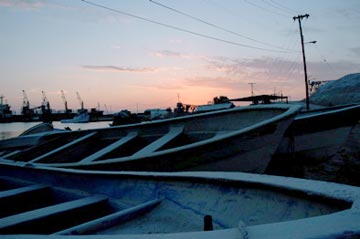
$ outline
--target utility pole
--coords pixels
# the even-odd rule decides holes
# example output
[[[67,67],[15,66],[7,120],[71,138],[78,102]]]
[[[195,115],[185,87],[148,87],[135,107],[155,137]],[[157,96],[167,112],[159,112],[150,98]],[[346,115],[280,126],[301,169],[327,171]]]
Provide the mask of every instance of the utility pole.
[[[254,90],[253,92],[254,85],[257,83],[247,83],[251,85],[251,94],[252,98],[254,95]]]
[[[304,41],[304,37],[303,37],[301,21],[304,18],[308,18],[309,16],[309,14],[304,14],[306,15],[302,15],[294,16],[293,18],[294,22],[296,20],[298,20],[299,24],[300,33],[302,49],[303,59],[304,71],[305,81],[306,99],[306,109],[308,110],[310,109],[309,102],[309,96],[308,85],[307,74],[306,61],[305,54]]]

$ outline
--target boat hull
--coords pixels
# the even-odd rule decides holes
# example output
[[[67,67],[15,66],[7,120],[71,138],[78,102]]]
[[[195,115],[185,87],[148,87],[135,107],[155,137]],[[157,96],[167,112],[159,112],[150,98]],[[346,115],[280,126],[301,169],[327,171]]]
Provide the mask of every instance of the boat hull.
[[[20,234],[35,234],[36,239],[40,234],[50,234],[57,239],[56,235],[87,234],[78,238],[94,238],[88,235],[95,234],[105,239],[110,234],[109,238],[182,238],[187,236],[191,238],[208,238],[212,236],[222,238],[266,238],[263,232],[267,231],[266,236],[277,238],[282,234],[283,238],[330,238],[345,235],[356,235],[360,232],[359,207],[360,191],[358,187],[322,182],[242,173],[204,172],[162,173],[111,172],[87,171],[47,168],[29,168],[12,165],[0,164],[1,183],[12,181],[12,186],[0,192],[3,207],[12,203],[2,200],[15,192],[19,192],[14,198],[21,198],[20,192],[24,192],[26,188],[42,185],[48,185],[55,200],[43,210],[34,200],[25,200],[29,207],[23,212],[10,213],[0,218],[0,233],[2,238],[19,238]],[[116,212],[91,219],[78,225],[68,225],[61,220],[53,221],[39,218],[35,220],[40,213],[50,214],[54,217],[68,213],[67,206],[75,200],[77,206],[94,201],[107,200],[110,204],[118,206],[120,210],[134,209],[136,205],[153,204],[135,212],[128,218],[115,218]],[[214,231],[203,233],[203,217],[211,214]],[[88,209],[80,215],[91,215],[92,210]],[[103,217],[105,217],[107,226],[101,227],[104,222]],[[329,229],[323,231],[324,226]],[[79,217],[78,213],[73,217]]]
[[[220,140],[193,147],[186,149],[174,150],[161,154],[157,154],[133,160],[124,161],[100,162],[89,164],[69,165],[69,167],[90,170],[120,170],[131,171],[135,169],[139,171],[157,171],[161,172],[180,171],[236,171],[258,173],[264,173],[275,152],[282,137],[285,131],[292,121],[291,117],[278,122],[261,127],[249,132]],[[58,165],[61,167],[68,167],[67,165]]]
[[[315,112],[311,114],[307,115],[306,114],[297,116],[287,131],[277,151],[277,154],[283,154],[298,158],[302,157],[307,158],[327,158],[332,156],[337,153],[346,142],[353,129],[359,124],[360,116],[360,105],[354,105],[350,106],[330,108],[318,113]]]
[[[214,171],[218,170],[227,171],[241,171],[257,173],[264,173],[284,133],[293,120],[301,106],[277,105],[269,106],[259,106],[235,108],[226,110],[146,123],[100,129],[66,132],[55,134],[50,134],[39,139],[27,149],[22,149],[18,152],[8,152],[2,159],[9,161],[19,161],[31,166],[47,166],[99,170],[121,170],[162,171],[199,170]],[[13,141],[18,145],[22,138],[0,142],[0,149],[6,150]],[[24,145],[33,141],[24,138]]]

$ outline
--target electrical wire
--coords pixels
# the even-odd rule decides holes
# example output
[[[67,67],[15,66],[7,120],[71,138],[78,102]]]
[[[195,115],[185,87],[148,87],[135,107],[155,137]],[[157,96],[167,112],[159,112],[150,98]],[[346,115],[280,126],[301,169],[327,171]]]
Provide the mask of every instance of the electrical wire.
[[[288,18],[291,15],[287,15],[277,12],[273,11],[262,6],[254,3],[253,1],[244,0],[245,3],[246,1],[246,3],[256,7],[264,11],[274,14],[276,14],[276,15]]]
[[[195,20],[210,26],[221,30],[232,34],[238,36],[239,36],[252,41],[268,46],[273,47],[279,49],[291,51],[295,51],[296,50],[288,49],[274,45],[261,41],[255,39],[244,35],[225,28],[220,26],[201,19],[193,16],[189,14],[183,12],[176,9],[163,4],[153,0],[149,0],[150,2],[159,6],[167,9]]]
[[[293,14],[297,14],[297,11],[294,10],[283,5],[279,3],[274,0],[271,0],[269,1],[276,5],[284,9],[289,11],[289,12]]]
[[[227,40],[199,33],[182,28],[174,26],[157,21],[146,18],[122,11],[109,7],[89,1],[85,0],[80,0],[83,2],[90,5],[110,11],[114,12],[134,18],[138,19],[158,25],[169,28],[187,33],[205,38],[225,43],[237,46],[253,49],[265,51],[275,52],[282,53],[294,53],[294,51],[276,50],[258,47],[253,46],[240,43]]]
[[[286,10],[283,8],[282,8],[270,1],[262,0],[263,2],[271,7],[276,9],[279,10],[285,14],[296,14],[293,12],[289,12],[291,11]]]

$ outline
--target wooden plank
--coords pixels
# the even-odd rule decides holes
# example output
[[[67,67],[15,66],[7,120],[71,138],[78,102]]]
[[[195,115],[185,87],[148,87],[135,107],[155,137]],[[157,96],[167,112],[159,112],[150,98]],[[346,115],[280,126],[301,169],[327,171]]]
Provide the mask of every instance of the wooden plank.
[[[47,220],[45,219],[51,216],[54,216],[75,210],[81,208],[88,207],[98,203],[106,201],[108,198],[105,196],[94,195],[96,196],[92,196],[55,205],[42,208],[22,213],[6,217],[0,219],[0,233],[6,232],[9,230],[16,230],[16,227],[21,226],[42,220]]]
[[[92,137],[96,135],[98,133],[96,132],[92,132],[71,142],[53,150],[42,155],[28,162],[29,163],[33,163],[49,156],[59,152],[68,148]]]
[[[185,126],[177,126],[175,127],[171,127],[168,133],[164,135],[160,138],[156,140],[144,148],[135,153],[133,156],[137,157],[138,156],[144,156],[150,153],[154,152],[169,142],[177,137],[183,133],[184,127]]]
[[[123,223],[141,215],[151,210],[157,206],[163,199],[154,199],[127,209],[111,214],[106,216],[74,227],[55,233],[55,235],[76,235],[89,234],[104,230],[120,223]]]
[[[101,150],[100,150],[93,154],[81,160],[80,163],[86,163],[94,161],[112,151],[120,147],[125,144],[134,139],[138,136],[138,133],[136,132],[130,132],[124,137],[123,137],[117,141],[108,146]]]

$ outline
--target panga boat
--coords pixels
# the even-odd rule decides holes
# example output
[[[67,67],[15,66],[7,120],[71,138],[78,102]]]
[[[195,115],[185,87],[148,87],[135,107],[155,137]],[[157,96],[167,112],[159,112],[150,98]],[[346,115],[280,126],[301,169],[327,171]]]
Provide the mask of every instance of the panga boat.
[[[289,238],[293,239],[320,238],[359,238],[360,234],[360,187],[317,181],[235,172],[181,172],[173,173],[96,171],[54,168],[39,168],[23,167],[12,164],[0,163],[0,238],[16,239],[30,238],[87,239],[99,238],[110,239],[177,239],[181,238],[204,239],[212,238],[233,239],[242,239]]]
[[[52,133],[16,138],[0,141],[0,160],[21,163],[36,166],[45,166],[68,167],[88,169],[119,170],[156,171],[199,170],[244,171],[260,173],[264,172],[284,133],[301,107],[299,105],[269,105],[242,107],[169,119],[137,124],[92,130]]]
[[[286,131],[285,136],[281,142],[277,152],[277,154],[294,154],[301,157],[325,158],[333,155],[339,151],[340,147],[344,145],[353,131],[354,130],[358,130],[360,117],[360,104],[345,105],[307,111],[305,111],[297,115],[291,125]]]

